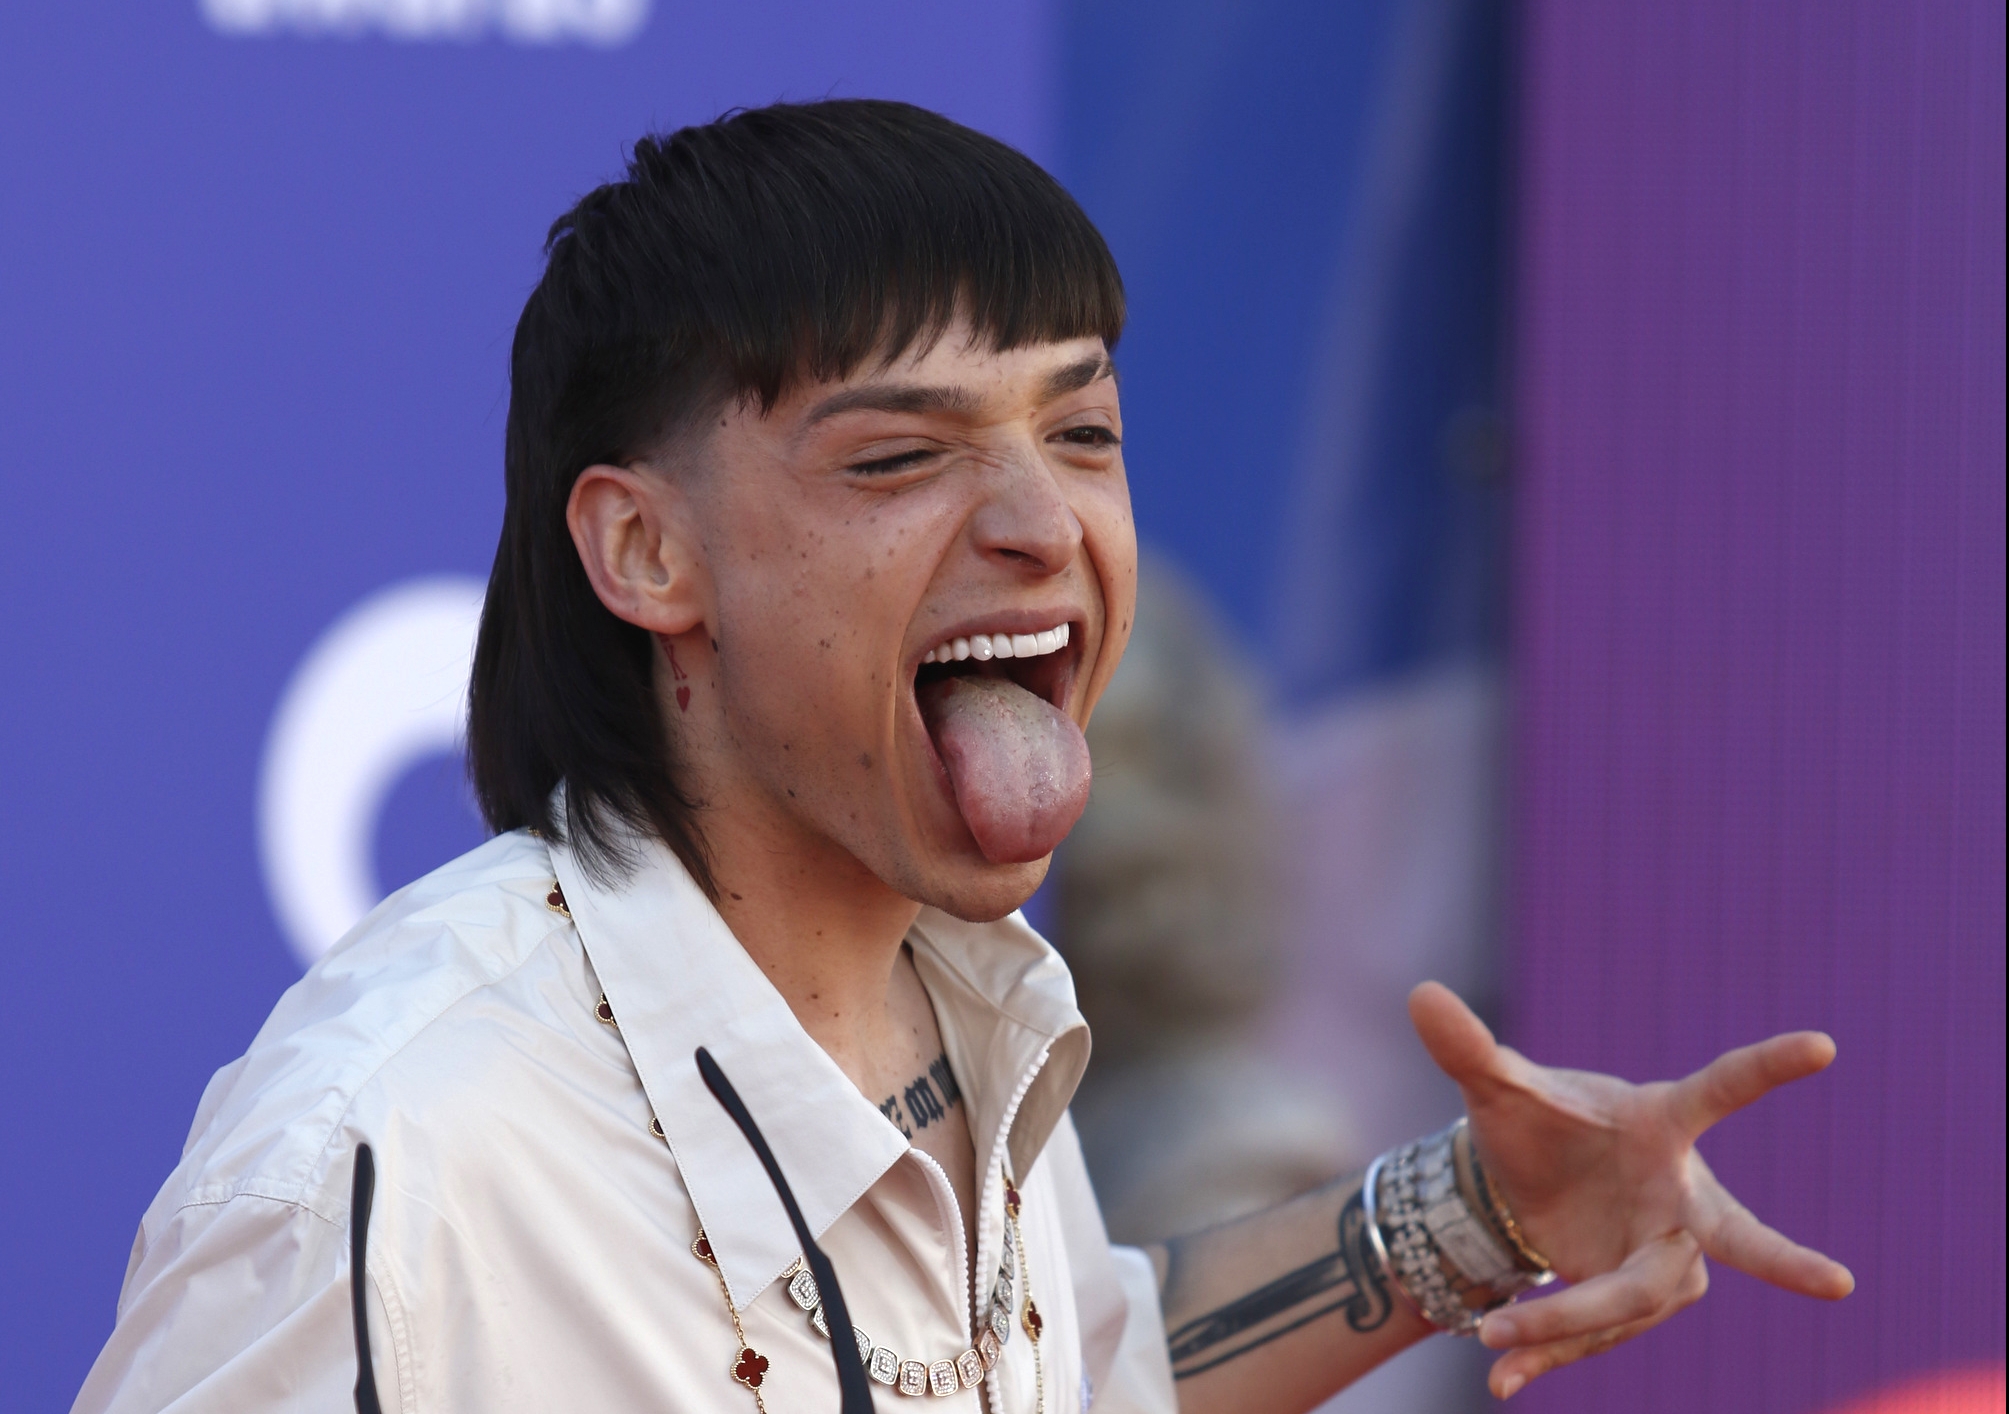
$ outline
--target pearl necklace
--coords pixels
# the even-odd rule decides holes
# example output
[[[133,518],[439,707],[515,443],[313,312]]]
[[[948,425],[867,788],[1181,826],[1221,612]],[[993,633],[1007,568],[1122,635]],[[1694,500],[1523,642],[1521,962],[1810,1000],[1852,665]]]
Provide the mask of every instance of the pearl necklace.
[[[1012,1178],[1004,1177],[1005,1247],[977,1343],[954,1358],[928,1362],[904,1358],[887,1346],[878,1344],[854,1324],[860,1354],[870,1378],[907,1396],[931,1395],[942,1398],[977,1388],[996,1365],[1012,1333],[1014,1296],[1023,1287],[1025,1299],[1017,1321],[1033,1347],[1037,1411],[1044,1412],[1044,1383],[1039,1344],[1044,1322],[1030,1293],[1029,1273],[1019,1223],[1020,1197]],[[761,1390],[770,1362],[748,1344],[740,1318],[706,1235],[700,1230],[690,1250],[714,1272],[739,1346],[729,1373],[752,1393],[759,1414],[767,1414]],[[807,1315],[810,1325],[827,1340],[831,1337],[814,1277],[800,1257],[783,1275],[789,1298]]]

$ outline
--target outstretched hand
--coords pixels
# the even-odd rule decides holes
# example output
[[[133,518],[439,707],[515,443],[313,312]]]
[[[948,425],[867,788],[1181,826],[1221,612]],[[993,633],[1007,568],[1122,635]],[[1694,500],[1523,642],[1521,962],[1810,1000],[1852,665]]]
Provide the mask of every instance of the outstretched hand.
[[[1658,1324],[1704,1295],[1709,1257],[1797,1294],[1837,1300],[1854,1290],[1847,1268],[1767,1227],[1723,1189],[1693,1145],[1715,1123],[1784,1084],[1820,1072],[1835,1058],[1835,1043],[1821,1032],[1793,1032],[1729,1052],[1684,1080],[1635,1085],[1601,1074],[1546,1068],[1497,1043],[1489,1029],[1448,988],[1424,982],[1410,996],[1411,1019],[1434,1060],[1461,1088],[1481,1158],[1529,1240],[1572,1285],[1555,1296],[1506,1308],[1485,1317],[1479,1336],[1486,1345],[1509,1352],[1493,1364],[1489,1382],[1495,1395],[1508,1398],[1537,1375],[1616,1345]]]

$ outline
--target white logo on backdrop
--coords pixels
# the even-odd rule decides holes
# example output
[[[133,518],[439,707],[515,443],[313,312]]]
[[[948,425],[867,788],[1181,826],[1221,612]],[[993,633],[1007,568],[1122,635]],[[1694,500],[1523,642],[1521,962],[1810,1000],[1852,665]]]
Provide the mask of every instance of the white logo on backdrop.
[[[364,599],[335,622],[310,649],[285,688],[267,738],[259,788],[259,841],[267,889],[289,941],[304,965],[316,960],[383,897],[371,862],[378,817],[391,788],[413,764],[462,745],[472,650],[484,593],[481,582],[463,577],[432,577],[395,584]]]
[[[474,40],[496,32],[525,45],[551,45],[578,42],[610,47],[625,44],[641,32],[650,12],[650,0],[199,0],[201,11],[212,28],[229,36],[248,36],[287,32],[313,36],[355,36],[372,32],[403,41]]]

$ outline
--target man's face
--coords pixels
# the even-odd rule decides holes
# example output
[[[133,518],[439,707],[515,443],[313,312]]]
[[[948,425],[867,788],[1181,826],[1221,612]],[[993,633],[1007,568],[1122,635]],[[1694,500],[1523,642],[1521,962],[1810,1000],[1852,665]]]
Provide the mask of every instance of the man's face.
[[[717,693],[716,728],[686,747],[708,788],[743,798],[709,802],[746,814],[775,845],[814,853],[835,846],[900,894],[968,918],[998,917],[1023,901],[1044,877],[1055,815],[1019,829],[1020,783],[1038,778],[1047,734],[1073,738],[1114,670],[1132,624],[1136,563],[1115,374],[1099,338],[992,353],[955,326],[932,345],[839,381],[797,387],[765,415],[744,406],[720,413],[685,484],[710,596],[703,626],[672,641],[689,661],[658,664],[668,718],[677,721],[676,672],[697,671]],[[1016,656],[982,662],[981,636],[1018,643]],[[952,727],[945,698],[984,699]],[[990,677],[986,692],[944,678]],[[978,646],[957,662],[958,639]]]

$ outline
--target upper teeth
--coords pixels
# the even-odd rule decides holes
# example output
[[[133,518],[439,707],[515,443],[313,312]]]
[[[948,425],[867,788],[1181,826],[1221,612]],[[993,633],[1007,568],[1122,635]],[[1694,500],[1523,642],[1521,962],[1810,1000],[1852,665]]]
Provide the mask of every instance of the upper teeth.
[[[929,651],[923,658],[922,663],[944,663],[974,659],[981,662],[997,658],[1030,658],[1055,652],[1070,641],[1070,624],[1063,623],[1056,628],[1030,634],[975,634],[950,640]]]

